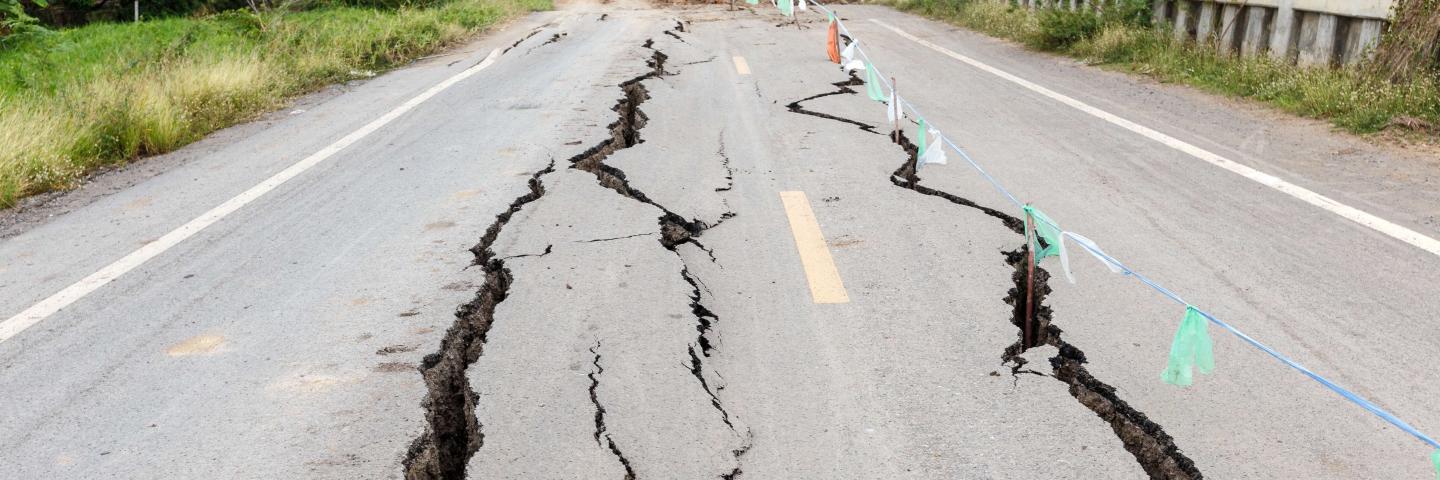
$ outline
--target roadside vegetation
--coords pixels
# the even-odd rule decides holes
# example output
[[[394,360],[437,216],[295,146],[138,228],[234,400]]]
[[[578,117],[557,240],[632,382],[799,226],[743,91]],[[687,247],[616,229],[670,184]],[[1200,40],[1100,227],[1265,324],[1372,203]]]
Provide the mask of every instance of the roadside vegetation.
[[[550,0],[438,0],[426,3],[358,0],[267,7],[262,3],[240,3],[241,8],[212,13],[202,5],[188,14],[137,22],[99,22],[73,28],[47,28],[35,19],[45,12],[28,2],[31,13],[23,19],[4,3],[19,0],[0,0],[0,209],[11,206],[24,196],[71,187],[95,169],[175,149],[218,129],[241,122],[281,105],[286,99],[337,82],[370,76],[462,40],[512,15],[550,7]]]
[[[1440,13],[1435,8],[1436,0],[1403,0],[1398,17],[1413,16],[1415,27],[1406,28],[1402,21],[1384,37],[1375,61],[1359,68],[1302,68],[1269,59],[1267,55],[1246,59],[1211,47],[1175,41],[1169,31],[1151,26],[1149,0],[1123,0],[1103,17],[1092,12],[1049,9],[1035,11],[984,0],[881,0],[899,9],[954,23],[989,35],[1017,41],[1033,49],[1061,53],[1092,63],[1153,76],[1163,81],[1191,85],[1210,92],[1254,99],[1294,114],[1327,120],[1350,133],[1368,134],[1396,125],[1434,139],[1440,122],[1440,75],[1436,71],[1433,26]],[[1386,61],[1390,56],[1405,62],[1405,74],[1394,74],[1403,68]]]

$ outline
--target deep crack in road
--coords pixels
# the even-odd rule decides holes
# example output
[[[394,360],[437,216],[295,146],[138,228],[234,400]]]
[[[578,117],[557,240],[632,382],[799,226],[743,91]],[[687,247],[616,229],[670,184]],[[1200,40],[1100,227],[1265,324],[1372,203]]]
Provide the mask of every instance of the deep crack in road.
[[[1420,478],[1433,473],[1409,439],[1255,350],[1216,334],[1217,371],[1183,391],[1156,379],[1180,312],[1088,258],[1071,264],[1079,285],[1052,283],[1051,269],[1031,267],[1020,214],[962,164],[916,170],[909,125],[889,144],[884,112],[826,57],[823,15],[803,11],[794,24],[769,8],[728,10],[724,5],[660,8],[619,0],[527,13],[494,33],[412,64],[298,99],[259,121],[227,129],[182,150],[97,176],[14,221],[0,215],[0,315],[53,311],[34,323],[0,325],[0,391],[14,393],[0,418],[0,478],[386,478],[449,480],[472,478],[1168,478]],[[844,5],[848,25],[916,105],[997,179],[1118,255],[1282,352],[1416,423],[1440,415],[1426,353],[1440,349],[1440,336],[1413,327],[1439,308],[1440,260],[1241,177],[979,67],[981,63],[1294,183],[1413,228],[1426,229],[1433,162],[1177,89],[1041,55],[879,6]],[[935,55],[886,25],[972,60]]]
[[[506,298],[513,279],[503,260],[494,258],[493,243],[514,214],[546,194],[542,178],[555,170],[553,163],[530,178],[530,191],[514,200],[509,208],[498,216],[474,248],[475,264],[485,269],[486,281],[473,300],[457,309],[455,325],[448,332],[439,352],[428,355],[421,370],[431,391],[424,403],[429,424],[426,432],[414,442],[404,463],[407,480],[462,480],[467,478],[466,468],[472,456],[484,445],[483,424],[475,417],[476,391],[471,387],[465,371],[483,354],[486,337],[494,321],[495,306]],[[612,107],[618,118],[608,126],[611,136],[568,160],[572,168],[593,174],[600,185],[624,197],[658,208],[664,213],[658,218],[660,247],[672,251],[684,266],[684,257],[675,249],[688,243],[707,253],[713,263],[716,254],[694,238],[736,214],[726,211],[713,225],[699,220],[687,220],[630,185],[624,171],[604,163],[615,152],[642,144],[641,131],[649,120],[640,107],[650,97],[643,82],[674,74],[666,70],[667,54],[655,48],[653,38],[641,45],[652,52],[646,61],[649,71],[619,84],[623,96]],[[741,474],[740,458],[752,448],[752,434],[737,430],[721,400],[706,380],[703,357],[709,357],[714,347],[709,334],[719,318],[701,303],[700,282],[686,267],[680,268],[681,279],[693,289],[689,301],[696,324],[696,341],[687,348],[688,367],[725,425],[745,442],[732,452],[737,466],[722,477],[733,478]],[[605,413],[596,392],[603,374],[598,342],[591,349],[595,370],[589,374],[591,402],[595,404],[596,442],[601,441],[625,469],[627,479],[635,479],[635,471],[614,438],[606,432]],[[675,27],[662,32],[683,42],[684,22],[677,21]],[[557,33],[540,46],[556,42],[565,35]],[[537,33],[538,29],[515,43],[512,48]],[[630,238],[645,234],[639,234],[594,241]]]
[[[1042,302],[1050,291],[1048,270],[1035,266],[1033,309],[1026,305],[1028,245],[1022,244],[1016,251],[1003,252],[1006,265],[1014,269],[1014,287],[1009,289],[1003,300],[1014,308],[1009,322],[1017,327],[1017,341],[1001,354],[1002,362],[1013,365],[1012,372],[1018,372],[1027,361],[1020,356],[1026,351],[1042,344],[1058,348],[1058,354],[1050,359],[1055,373],[1053,377],[1069,385],[1069,392],[1079,402],[1109,424],[1117,437],[1151,478],[1173,480],[1197,480],[1204,477],[1193,461],[1184,454],[1162,427],[1120,399],[1114,388],[1093,377],[1084,366],[1087,361],[1084,352],[1061,339],[1062,330],[1051,323],[1052,310]],[[891,182],[897,187],[944,199],[954,204],[977,210],[1000,221],[1005,228],[1025,237],[1023,220],[993,208],[983,206],[961,196],[923,186],[915,169],[919,149],[902,131],[896,131],[891,137],[907,155],[904,161],[891,175]],[[860,126],[865,132],[876,133],[874,127],[859,121],[805,109],[802,102],[831,95],[858,94],[848,86],[864,84],[851,72],[849,80],[833,84],[838,90],[811,96],[790,103],[786,106],[792,112]],[[1031,339],[1023,338],[1026,322],[1034,328]],[[1027,310],[1032,317],[1026,320]]]

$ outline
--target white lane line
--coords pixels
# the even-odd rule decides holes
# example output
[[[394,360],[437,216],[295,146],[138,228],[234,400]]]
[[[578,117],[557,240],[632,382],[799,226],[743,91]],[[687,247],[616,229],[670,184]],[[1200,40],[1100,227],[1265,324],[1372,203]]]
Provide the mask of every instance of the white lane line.
[[[739,75],[750,75],[751,71],[745,58],[741,56],[734,56],[733,59],[734,65],[736,70]]]
[[[910,40],[943,54],[1055,100],[1110,123],[1148,138],[1315,206],[1350,220],[1376,231],[1436,255],[1440,255],[1440,241],[1368,213],[1341,203],[1325,196],[1216,154],[1147,127],[1143,126],[988,65],[912,35],[877,19],[869,19],[874,23]]]
[[[23,331],[185,240],[372,133],[441,92],[493,64],[500,55],[500,49],[495,49],[481,62],[448,78],[351,133],[252,187],[116,261],[0,323],[0,344]]]

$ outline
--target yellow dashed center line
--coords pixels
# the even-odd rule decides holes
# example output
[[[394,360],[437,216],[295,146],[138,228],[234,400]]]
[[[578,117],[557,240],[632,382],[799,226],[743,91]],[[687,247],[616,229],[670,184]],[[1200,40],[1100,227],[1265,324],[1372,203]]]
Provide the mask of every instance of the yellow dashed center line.
[[[809,285],[814,303],[821,304],[848,303],[849,298],[817,221],[804,192],[796,191],[779,192],[780,194]]]
[[[745,59],[741,56],[734,56],[733,60],[736,70],[739,75],[750,75],[751,72]]]

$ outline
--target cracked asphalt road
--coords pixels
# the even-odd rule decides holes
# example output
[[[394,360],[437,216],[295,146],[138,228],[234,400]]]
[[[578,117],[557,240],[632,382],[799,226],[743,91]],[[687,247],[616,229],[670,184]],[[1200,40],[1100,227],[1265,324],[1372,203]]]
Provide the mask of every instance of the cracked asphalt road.
[[[1049,328],[1021,352],[1016,269],[1006,257],[1024,244],[1004,201],[962,164],[906,170],[911,151],[888,140],[882,110],[825,60],[820,16],[789,26],[774,11],[575,4],[533,15],[453,53],[299,100],[294,107],[148,162],[172,166],[163,172],[120,171],[43,207],[56,216],[7,222],[0,246],[0,318],[8,318],[325,146],[499,49],[496,61],[265,196],[0,345],[0,478],[1147,478],[1419,478],[1431,475],[1423,446],[1221,332],[1214,332],[1219,370],[1182,391],[1158,379],[1180,313],[1172,305],[1085,258],[1076,260],[1077,285],[1045,279],[1036,309]],[[840,10],[872,55],[907,85],[905,95],[1016,191],[1113,253],[1311,367],[1353,387],[1425,429],[1440,428],[1429,359],[1440,337],[1427,323],[1440,305],[1439,259],[925,50],[864,19],[874,18],[1412,228],[1437,236],[1434,162],[1215,98],[1071,63],[881,8],[844,6]],[[781,191],[805,192],[850,300],[817,305],[780,196]]]

